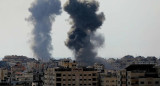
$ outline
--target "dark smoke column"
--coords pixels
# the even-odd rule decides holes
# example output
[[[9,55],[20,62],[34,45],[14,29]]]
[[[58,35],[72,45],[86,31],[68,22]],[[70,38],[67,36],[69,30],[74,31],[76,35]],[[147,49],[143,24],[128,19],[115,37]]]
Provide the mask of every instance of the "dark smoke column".
[[[31,16],[29,17],[29,21],[33,22],[34,28],[32,32],[33,37],[31,41],[33,42],[32,47],[31,47],[37,59],[45,61],[48,61],[52,56],[51,52],[53,48],[52,47],[51,42],[52,40],[51,35],[52,25],[52,21],[54,21],[56,15],[59,15],[61,12],[61,4],[59,0],[36,0],[29,9],[30,13],[31,11]]]
[[[99,35],[96,34],[96,30],[100,27],[105,19],[104,14],[102,13],[97,14],[96,12],[98,11],[99,4],[97,1],[93,0],[68,0],[65,5],[64,8],[65,11],[69,14],[72,21],[71,23],[72,27],[69,33],[68,34],[68,38],[66,42],[65,41],[66,46],[72,50],[74,50],[73,51],[75,55],[76,60],[84,65],[93,65],[95,61],[96,63],[98,59],[97,58],[97,48],[98,48],[103,45],[104,41],[104,40],[103,36]]]

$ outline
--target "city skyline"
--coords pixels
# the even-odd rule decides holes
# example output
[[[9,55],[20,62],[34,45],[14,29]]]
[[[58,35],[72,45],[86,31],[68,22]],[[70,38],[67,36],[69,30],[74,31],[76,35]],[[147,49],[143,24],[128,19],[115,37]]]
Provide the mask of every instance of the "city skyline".
[[[121,57],[129,54],[132,55],[136,56],[140,55],[145,56],[155,56],[159,58],[160,54],[158,50],[160,49],[159,43],[160,45],[160,39],[158,39],[159,34],[160,30],[159,31],[160,23],[159,25],[160,19],[160,7],[159,5],[160,1],[152,0],[153,1],[147,0],[143,0],[139,1],[139,0],[130,1],[124,0],[121,1],[115,0],[112,1],[106,0],[102,1],[98,1],[100,2],[100,9],[99,7],[100,12],[104,12],[106,19],[103,24],[98,31],[98,32],[103,34],[105,38],[105,42],[104,46],[100,49],[99,50],[99,56],[104,57]],[[1,47],[0,52],[0,57],[2,57],[6,55],[24,55],[30,57],[34,57],[32,52],[30,48],[30,44],[31,32],[33,27],[30,23],[26,21],[27,18],[30,14],[28,10],[28,9],[31,5],[31,3],[35,0],[19,0],[15,1],[5,0],[1,0],[0,3],[0,43],[1,41],[0,46]],[[65,46],[64,42],[67,38],[67,34],[71,26],[68,22],[69,20],[69,16],[66,12],[62,11],[62,14],[56,17],[52,27],[52,36],[53,54],[52,52],[53,57],[73,57],[72,52]],[[65,1],[61,0],[62,1],[62,5],[64,5]]]

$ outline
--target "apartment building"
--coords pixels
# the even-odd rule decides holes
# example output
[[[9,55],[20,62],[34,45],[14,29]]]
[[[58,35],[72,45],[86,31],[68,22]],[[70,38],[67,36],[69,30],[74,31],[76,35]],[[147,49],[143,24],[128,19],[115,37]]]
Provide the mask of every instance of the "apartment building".
[[[33,78],[33,73],[26,72],[24,73],[20,72],[16,72],[15,75],[15,80],[19,82],[24,83],[30,85],[32,84]]]
[[[138,82],[139,82],[139,86],[160,86],[160,78],[155,78],[150,77],[146,78],[140,78]]]
[[[117,86],[117,80],[116,71],[112,70],[105,70],[105,72],[104,73],[100,73],[101,86]]]
[[[126,86],[126,81],[127,83],[126,76],[126,70],[124,69],[117,72],[117,86]]]
[[[95,68],[93,69],[95,69],[99,72],[104,72],[104,68],[105,69],[103,64],[101,64],[95,63],[93,67]]]
[[[117,74],[117,86],[160,86],[160,82],[159,71],[159,67],[157,67],[153,64],[133,64],[129,66],[123,70],[120,70]]]
[[[0,83],[7,83],[9,78],[8,77],[8,70],[5,68],[0,68]]]
[[[98,76],[99,76],[97,71],[93,68],[68,68],[61,67],[57,68],[49,68],[45,71],[44,80],[44,86],[99,86],[98,80]]]
[[[14,73],[18,72],[22,72],[26,70],[25,66],[22,65],[22,63],[18,62],[13,66],[11,68],[11,72]]]
[[[76,68],[77,66],[77,65],[76,61],[74,61],[70,59],[62,59],[58,62],[58,66],[64,67],[67,68]]]
[[[104,77],[100,80],[103,80],[101,82],[101,86],[117,86],[117,77],[109,76],[111,77],[105,76],[107,77]]]

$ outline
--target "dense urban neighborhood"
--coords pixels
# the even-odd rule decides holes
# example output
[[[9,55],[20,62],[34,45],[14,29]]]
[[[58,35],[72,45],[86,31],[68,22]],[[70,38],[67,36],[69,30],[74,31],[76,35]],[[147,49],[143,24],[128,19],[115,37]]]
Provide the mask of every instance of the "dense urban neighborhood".
[[[5,56],[0,63],[0,86],[160,86],[160,59],[157,58],[153,56],[151,57],[144,57],[142,56],[134,57],[130,55],[125,56],[120,59],[108,58],[110,59],[104,59],[108,65],[107,67],[104,65],[100,63],[95,63],[94,65],[86,66],[79,63],[69,58],[60,59],[58,60],[54,59],[50,59],[50,61],[48,62],[44,62],[33,58],[29,58],[25,56],[9,55],[10,56]]]
[[[160,86],[160,41],[159,37],[160,29],[160,0],[15,0],[0,0],[0,43],[1,41],[0,48],[0,86]]]

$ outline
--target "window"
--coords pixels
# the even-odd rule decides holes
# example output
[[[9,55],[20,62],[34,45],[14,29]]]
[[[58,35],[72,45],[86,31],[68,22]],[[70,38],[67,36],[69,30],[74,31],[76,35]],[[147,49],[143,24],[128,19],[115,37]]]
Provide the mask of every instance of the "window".
[[[93,81],[96,81],[96,78],[92,78]]]
[[[130,85],[130,82],[127,83]]]
[[[93,83],[91,84],[96,85],[96,83]]]
[[[96,76],[96,73],[93,73],[92,76]]]
[[[135,84],[138,84],[140,82],[136,81]]]
[[[61,78],[56,78],[56,81],[61,81]]]
[[[68,76],[71,76],[71,74],[68,74]]]
[[[155,84],[159,84],[159,81],[156,81]]]
[[[140,84],[144,84],[144,81],[141,81]]]
[[[57,77],[61,77],[61,73],[57,73],[56,75]]]
[[[61,86],[61,83],[56,83],[56,86]]]
[[[148,84],[152,84],[153,83],[149,81]]]
[[[75,74],[72,74],[72,76],[75,76]]]

